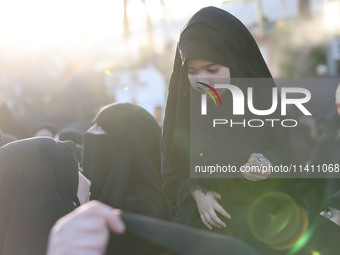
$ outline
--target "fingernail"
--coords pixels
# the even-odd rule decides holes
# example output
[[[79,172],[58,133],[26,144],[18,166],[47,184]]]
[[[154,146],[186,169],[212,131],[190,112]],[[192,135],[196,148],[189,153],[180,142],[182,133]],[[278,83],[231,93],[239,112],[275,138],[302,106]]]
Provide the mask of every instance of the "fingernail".
[[[125,226],[123,222],[122,221],[118,221],[117,224],[117,230],[122,232],[125,231]]]

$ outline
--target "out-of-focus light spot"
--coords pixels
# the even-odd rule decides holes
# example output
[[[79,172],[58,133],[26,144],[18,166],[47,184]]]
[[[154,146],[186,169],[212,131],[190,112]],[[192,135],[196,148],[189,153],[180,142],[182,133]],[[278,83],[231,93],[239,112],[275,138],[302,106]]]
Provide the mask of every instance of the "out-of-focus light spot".
[[[286,194],[278,192],[271,192],[273,193],[268,193],[261,196],[253,202],[248,215],[248,224],[251,231],[255,238],[269,245],[273,248],[279,250],[287,249],[293,247],[304,234],[308,225],[307,217],[304,211],[297,205],[293,199]]]
[[[334,32],[338,31],[340,28],[340,21],[338,18],[338,14],[340,10],[340,3],[337,1],[327,1],[324,6],[324,23],[326,27],[329,31]]]
[[[320,255],[322,254],[318,251],[312,251],[312,255]]]
[[[200,153],[200,156],[203,156],[203,153]]]
[[[286,25],[285,21],[281,20],[279,20],[276,22],[276,26],[279,28],[281,28],[285,26]]]
[[[126,85],[124,88],[125,91],[128,91],[129,89]]]
[[[291,249],[289,253],[287,254],[294,254],[298,252],[298,251],[304,247],[309,240],[313,232],[313,230],[308,230],[304,235],[299,238],[299,239]],[[312,255],[316,255],[318,254],[314,254],[314,250],[312,254]]]
[[[112,75],[110,71],[110,70],[107,69],[104,71],[105,75],[111,76]]]

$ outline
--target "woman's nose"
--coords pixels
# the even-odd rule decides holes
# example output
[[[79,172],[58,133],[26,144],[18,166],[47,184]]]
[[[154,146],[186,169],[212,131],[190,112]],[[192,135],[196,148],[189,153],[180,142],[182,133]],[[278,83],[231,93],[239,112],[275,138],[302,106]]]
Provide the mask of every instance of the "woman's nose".
[[[211,85],[209,80],[206,78],[198,78],[196,81],[197,85],[201,87],[206,87],[206,85]]]
[[[91,182],[88,178],[87,180],[88,184],[90,187],[92,183]]]

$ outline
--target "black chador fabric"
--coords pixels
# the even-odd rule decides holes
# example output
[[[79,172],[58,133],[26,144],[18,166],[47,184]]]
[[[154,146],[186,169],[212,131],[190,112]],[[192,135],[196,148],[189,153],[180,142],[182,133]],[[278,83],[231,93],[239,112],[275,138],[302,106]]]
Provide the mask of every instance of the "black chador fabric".
[[[283,128],[240,128],[216,129],[214,134],[195,128],[195,134],[190,134],[190,100],[195,100],[190,92],[191,88],[185,67],[185,62],[190,59],[204,59],[228,67],[231,75],[231,84],[241,82],[240,88],[244,90],[246,86],[239,78],[268,78],[266,84],[256,84],[257,94],[254,100],[259,109],[269,109],[272,102],[271,89],[275,86],[270,73],[255,41],[249,32],[239,20],[224,10],[213,7],[209,7],[199,10],[186,24],[181,33],[176,53],[174,65],[169,87],[163,128],[162,147],[162,173],[164,181],[164,190],[171,204],[171,214],[176,222],[201,228],[205,228],[199,216],[195,202],[190,194],[197,184],[205,191],[221,191],[223,207],[231,214],[231,219],[227,221],[227,232],[241,236],[250,230],[245,226],[248,208],[254,199],[264,193],[277,190],[286,191],[290,181],[281,179],[275,180],[270,179],[256,182],[252,182],[245,179],[189,179],[190,141],[203,149],[208,148],[203,154],[208,154],[212,163],[217,162],[229,163],[238,167],[246,163],[252,153],[261,153],[270,160],[273,165],[296,161],[295,157],[291,150],[288,135]],[[229,94],[225,93],[222,97],[222,102],[231,105],[231,100],[226,100]],[[227,118],[232,116],[230,112],[225,112]],[[278,111],[272,115],[277,116]]]
[[[325,201],[333,194],[340,189],[340,179],[335,178],[335,171],[332,176],[327,176],[331,173],[324,172],[323,175],[316,179],[302,179],[297,186],[298,188],[298,199],[300,203],[305,209],[310,219],[313,219],[319,212],[320,208]],[[320,141],[319,142],[314,150],[308,163],[316,168],[318,165],[321,169],[324,166],[335,166],[340,164],[340,132],[337,131],[332,134],[327,136]]]
[[[326,163],[330,164],[340,164],[340,159],[339,155],[340,151],[340,130],[338,130],[320,140],[318,143],[312,154],[310,160],[309,158],[309,163],[316,165],[321,165]]]
[[[74,144],[70,142],[58,142],[50,138],[33,138],[29,139],[16,141],[3,146],[0,151],[0,254],[5,255],[24,255],[29,254],[42,255],[46,253],[46,249],[49,232],[56,220],[73,210],[79,203],[77,196],[78,182],[78,162],[74,156]]]
[[[240,255],[246,254],[249,255],[254,255],[258,254],[251,246],[236,238],[200,230],[174,223],[145,216],[123,212],[122,214],[122,218],[126,226],[127,232],[133,236],[139,238],[145,242],[156,244],[173,253],[170,254],[193,255],[201,255],[212,254],[217,255],[221,254]],[[171,253],[163,253],[167,255]]]
[[[340,227],[333,222],[327,219],[322,216],[318,215],[314,220],[309,228],[310,234],[308,242],[304,246],[302,250],[295,254],[302,255],[310,255],[313,250],[315,254],[330,255],[338,255],[340,250],[339,249],[340,231]]]
[[[338,130],[340,126],[340,117],[336,109],[333,109],[326,117],[327,123],[326,128],[323,134],[323,138],[329,135],[330,135]]]
[[[95,134],[87,132],[84,137],[83,160],[83,165],[84,171],[91,181],[91,199],[95,199],[103,202],[115,208],[163,219],[167,218],[167,204],[162,192],[162,184],[160,172],[160,129],[153,117],[145,110],[135,105],[126,103],[108,105],[98,113],[93,122],[100,126],[107,134]]]
[[[306,234],[306,241],[299,251],[294,254],[303,255],[309,255],[313,250],[316,254],[329,255],[338,255],[340,250],[339,248],[340,234],[340,226],[336,224],[330,220],[318,214],[312,221]],[[323,209],[330,207],[340,210],[340,189],[331,196],[328,199],[319,210],[319,214]]]

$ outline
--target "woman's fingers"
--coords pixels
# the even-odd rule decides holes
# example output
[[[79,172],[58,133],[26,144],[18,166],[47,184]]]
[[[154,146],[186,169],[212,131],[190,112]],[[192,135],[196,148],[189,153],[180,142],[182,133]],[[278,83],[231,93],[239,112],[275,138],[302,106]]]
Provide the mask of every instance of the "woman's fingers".
[[[271,164],[271,162],[261,154],[259,153],[252,153],[248,161],[248,163],[241,167],[241,171],[243,176],[247,179],[251,181],[258,181],[267,179],[268,177],[271,173],[269,167]]]
[[[200,215],[202,221],[207,228],[211,230],[212,230],[212,228],[210,224],[209,225],[205,218],[203,214]]]
[[[215,199],[219,199],[220,200],[221,199],[221,195],[219,193],[215,192],[211,192],[213,195]]]
[[[48,250],[47,254],[50,255],[73,254],[86,254],[97,255],[104,254],[109,237],[109,229],[118,234],[123,233],[125,228],[120,216],[120,211],[112,208],[106,205],[96,201],[91,201],[79,207],[69,214],[59,219],[51,231],[49,241]],[[70,240],[74,240],[71,243]]]
[[[221,197],[221,196],[218,192],[210,191],[206,193],[196,191],[192,194],[196,202],[201,219],[205,226],[206,226],[211,230],[213,226],[218,228],[225,227],[226,227],[226,225],[217,215],[215,211],[216,210],[217,210],[225,217],[229,219],[230,215],[220,206],[217,200],[222,198]]]
[[[229,213],[227,213],[221,205],[217,203],[217,206],[216,204],[214,209],[218,212],[223,216],[227,218],[228,219],[232,218],[231,217]]]
[[[104,204],[100,204],[96,209],[103,219],[105,219],[105,220],[111,231],[112,231],[117,234],[120,234],[124,232],[125,230],[125,226],[123,222],[120,217],[121,211],[118,209],[113,209],[110,207]]]
[[[219,227],[226,227],[226,225],[216,214],[213,208],[210,212],[210,218],[214,221],[217,226],[217,227],[221,228]]]
[[[211,217],[209,213],[210,212],[206,212],[204,215],[206,220],[209,224],[210,225],[217,227],[219,227],[219,225],[215,223],[213,219]]]
[[[242,174],[243,174],[243,176],[249,180],[254,181],[262,180],[267,179],[271,172],[267,169],[262,168],[262,165],[258,163],[251,163],[249,164],[244,166]]]

